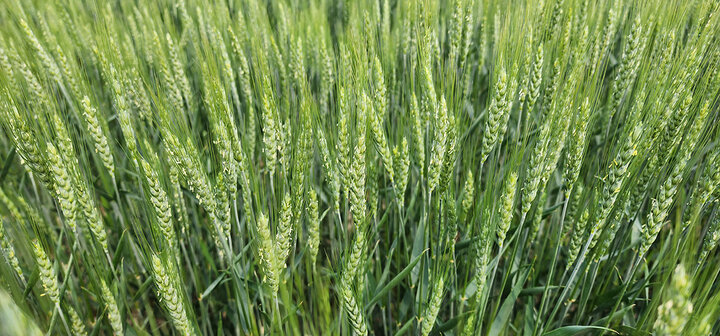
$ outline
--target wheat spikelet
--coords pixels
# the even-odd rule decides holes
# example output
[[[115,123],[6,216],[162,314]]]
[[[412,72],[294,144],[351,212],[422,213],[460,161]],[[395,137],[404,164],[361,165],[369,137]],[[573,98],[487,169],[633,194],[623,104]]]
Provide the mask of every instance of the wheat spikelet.
[[[184,108],[182,94],[177,84],[175,77],[167,63],[160,39],[156,31],[153,31],[153,45],[156,55],[151,59],[156,60],[159,66],[164,85],[168,100],[175,110],[180,111],[184,111]]]
[[[594,247],[599,237],[598,232],[604,228],[608,216],[614,205],[624,180],[627,176],[627,170],[632,158],[636,155],[636,145],[639,139],[644,126],[639,124],[632,129],[619,150],[610,166],[608,175],[605,181],[599,201],[599,205],[594,215],[590,233],[593,238],[590,248]],[[596,254],[596,258],[601,257]]]
[[[230,95],[238,110],[240,105],[240,100],[238,88],[236,82],[236,77],[232,65],[228,51],[223,40],[219,33],[214,26],[212,29],[212,35],[214,44],[218,46],[220,50],[220,54],[222,66],[222,71],[226,79],[229,83],[230,89]],[[232,29],[227,29],[230,31]]]
[[[0,188],[0,203],[4,204],[11,216],[15,218],[20,224],[25,224],[25,218],[22,214],[18,208],[8,196],[2,188]],[[18,200],[25,210],[28,206],[21,197],[19,197]]]
[[[715,217],[715,220],[711,221],[707,229],[702,245],[698,259],[698,266],[702,265],[705,261],[712,250],[717,246],[720,239],[720,217]]]
[[[168,166],[168,174],[170,182],[170,194],[172,195],[170,198],[173,203],[174,212],[175,220],[179,223],[186,223],[187,211],[184,198],[183,197],[180,184],[180,174],[177,167],[173,163]]]
[[[481,238],[475,245],[476,255],[474,265],[476,270],[474,277],[476,284],[475,300],[474,300],[473,304],[476,309],[478,308],[482,299],[485,288],[487,277],[488,256],[487,243]],[[476,317],[480,312],[474,312],[468,317],[463,330],[463,336],[476,335],[475,321]]]
[[[295,143],[293,159],[291,170],[292,178],[291,176],[290,187],[292,194],[291,202],[292,206],[292,223],[299,238],[302,232],[302,227],[301,222],[306,193],[306,185],[311,183],[310,175],[311,171],[313,150],[312,145],[312,132],[302,132]],[[303,120],[303,128],[308,129],[312,128],[309,116],[309,107],[305,104],[309,104],[308,100],[303,100],[302,106]]]
[[[110,64],[107,69],[104,69],[105,75],[110,84],[113,94],[113,101],[122,134],[125,140],[125,144],[130,151],[134,160],[139,156],[137,147],[135,129],[132,116],[132,113],[125,88],[127,85],[122,84],[126,81],[115,68],[114,65]]]
[[[30,172],[36,175],[39,179],[51,193],[54,192],[54,175],[56,175],[50,166],[51,161],[49,156],[43,155],[40,145],[36,140],[34,131],[23,117],[21,117],[16,107],[8,108],[4,105],[3,108],[8,113],[4,117],[6,122],[10,125],[10,131],[15,145],[21,158],[23,159],[25,165]]]
[[[433,79],[431,66],[433,50],[425,50],[424,53],[425,56],[422,62],[421,74],[423,94],[423,104],[425,107],[423,108],[426,121],[430,119],[430,113],[434,112],[438,108],[437,95]],[[424,49],[431,49],[433,44],[432,35],[428,29],[425,33],[424,40]]]
[[[166,38],[170,59],[172,66],[174,74],[174,82],[178,83],[179,89],[184,97],[189,109],[194,111],[194,101],[192,93],[189,82],[187,77],[182,63],[179,58],[179,56],[173,41],[170,34],[166,34]]]
[[[343,302],[343,306],[346,313],[348,314],[354,334],[360,336],[368,335],[367,327],[365,323],[364,316],[354,296],[350,287],[343,286],[341,289],[341,295]]]
[[[445,151],[444,156],[442,160],[443,164],[440,174],[440,178],[439,193],[442,194],[448,189],[451,183],[450,179],[455,167],[456,161],[456,153],[458,140],[456,120],[454,113],[449,113],[447,119],[448,121]]]
[[[249,175],[251,169],[248,165],[246,153],[246,147],[242,144],[246,143],[238,136],[237,143],[234,148],[234,154],[233,156],[236,161],[234,165],[237,169],[236,175],[242,191],[242,195],[245,200],[243,204],[246,210],[246,215],[249,216],[253,213],[251,210],[250,203],[251,199]]]
[[[70,316],[72,331],[74,335],[81,336],[86,336],[87,334],[84,323],[76,311],[72,306],[68,305],[67,308],[68,315]]]
[[[177,138],[171,136],[166,142],[168,148],[184,179],[187,183],[191,191],[197,195],[198,202],[210,214],[214,216],[217,210],[215,198],[212,193],[210,183],[198,161],[199,156],[195,147],[188,138],[185,146],[182,146]]]
[[[221,209],[218,205],[216,196],[212,191],[211,182],[203,169],[199,160],[200,156],[190,138],[186,139],[184,146],[180,144],[180,140],[171,133],[168,133],[164,141],[170,155],[190,190],[195,194],[199,204],[206,210],[210,222],[214,229],[212,233],[220,259],[224,261],[225,251],[224,241],[227,239],[224,230],[227,226],[218,215]]]
[[[89,98],[85,95],[81,101],[81,105],[83,109],[83,114],[87,123],[87,127],[92,137],[95,150],[99,155],[106,169],[110,172],[111,176],[114,176],[115,167],[113,157],[109,147],[105,133],[103,130],[97,117],[97,112],[95,108],[91,106]]]
[[[424,313],[420,319],[421,323],[421,335],[425,336],[429,335],[435,325],[435,321],[441,305],[444,294],[444,290],[445,280],[441,274],[434,282],[432,294]]]
[[[269,80],[266,79],[262,97],[263,109],[263,137],[264,151],[267,168],[270,176],[272,177],[277,167],[278,157],[278,148],[282,147],[280,135],[277,131],[278,130],[276,117],[277,113],[275,104],[271,89],[269,86]]]
[[[229,236],[231,229],[230,219],[231,213],[229,198],[234,200],[237,190],[237,173],[238,169],[236,165],[235,153],[240,149],[233,149],[233,144],[238,144],[235,139],[231,140],[231,136],[227,128],[234,126],[225,124],[221,118],[216,117],[214,128],[215,140],[215,144],[222,160],[222,170],[218,173],[216,181],[215,195],[217,207],[217,216],[220,221],[221,227],[225,236]]]
[[[338,131],[338,141],[336,145],[338,155],[338,159],[341,173],[349,170],[350,160],[350,141],[349,130],[350,106],[349,97],[348,97],[344,87],[340,87],[338,91],[338,122],[337,127]]]
[[[430,195],[435,188],[437,188],[440,182],[440,176],[443,165],[443,160],[447,142],[447,131],[449,126],[447,107],[444,97],[441,97],[440,104],[435,112],[435,126],[432,147],[430,154],[430,160],[428,168],[428,187]]]
[[[95,202],[85,182],[79,178],[76,178],[74,182],[75,190],[77,194],[77,202],[90,229],[94,236],[100,243],[105,253],[109,255],[109,252],[107,238],[107,234],[101,217],[96,207]]]
[[[411,103],[410,101],[410,118],[414,121],[412,129],[412,135],[414,146],[414,155],[419,167],[421,178],[424,176],[425,158],[425,140],[424,136],[425,132],[423,120],[420,115],[417,99],[413,92]]]
[[[74,146],[65,123],[61,118],[58,112],[51,114],[52,125],[57,137],[56,145],[57,144],[58,153],[65,163],[68,173],[73,180],[73,184],[77,187],[76,182],[80,179],[80,175],[78,171],[79,161],[76,155]]]
[[[44,106],[50,106],[50,99],[44,87],[40,83],[34,73],[29,69],[28,65],[21,61],[19,60],[14,62],[14,65],[20,73],[25,80],[28,86],[28,90],[30,91],[31,95],[31,104],[36,108],[40,108]]]
[[[540,192],[540,196],[537,200],[535,211],[531,223],[529,231],[528,240],[529,242],[533,242],[536,238],[540,230],[543,218],[543,214],[547,197],[547,193],[543,188]]]
[[[393,148],[393,161],[395,165],[394,170],[397,173],[396,176],[395,192],[400,202],[402,203],[403,198],[409,179],[410,159],[409,146],[406,138],[403,136],[401,143]]]
[[[502,140],[507,124],[507,118],[509,118],[510,108],[510,103],[508,100],[508,82],[506,70],[501,66],[498,74],[492,101],[489,108],[482,140],[482,149],[480,162],[485,162],[490,153],[494,148],[498,140]]]
[[[368,218],[371,220],[377,216],[378,214],[379,195],[380,189],[378,182],[380,177],[380,166],[375,158],[370,154],[370,164],[367,165],[366,192],[367,201],[369,208]]]
[[[278,280],[279,282],[276,266],[277,259],[275,255],[275,249],[269,226],[267,217],[261,212],[256,222],[256,228],[259,238],[257,243],[258,253],[262,271],[265,276],[263,280],[268,284],[271,289],[272,297],[275,298],[278,290]]]
[[[237,76],[239,80],[242,91],[248,106],[253,106],[253,98],[251,86],[251,82],[248,63],[244,52],[243,51],[239,40],[232,29],[232,27],[227,27],[231,37],[231,45],[236,58],[238,59],[238,66],[237,70],[238,74]]]
[[[536,196],[542,173],[544,172],[545,165],[543,164],[547,150],[546,147],[548,144],[550,134],[551,124],[551,120],[546,120],[541,127],[539,135],[533,147],[528,166],[528,168],[522,190],[521,205],[521,218],[525,218],[530,209],[533,202]]]
[[[666,299],[664,303],[657,307],[657,318],[654,325],[655,333],[660,336],[680,335],[689,319],[688,317],[693,313],[693,304],[690,296],[692,289],[692,282],[681,263],[674,270],[669,290],[666,294]]]
[[[295,37],[291,43],[290,54],[290,64],[289,62],[290,71],[296,90],[300,91],[304,85],[305,79],[305,67],[304,63],[303,42],[301,38]]]
[[[619,20],[618,10],[611,7],[608,12],[607,16],[607,20],[604,26],[603,26],[601,34],[598,36],[600,43],[596,43],[597,50],[594,54],[593,63],[596,64],[600,64],[606,53],[610,52],[609,48],[614,38]]]
[[[556,169],[565,144],[571,117],[570,99],[567,95],[563,101],[565,106],[558,112],[557,116],[552,116],[557,119],[550,135],[550,139],[547,146],[546,153],[545,166],[541,176],[539,187],[542,191],[545,188],[548,181]]]
[[[42,65],[58,85],[62,85],[62,76],[60,70],[55,62],[52,58],[47,52],[36,37],[30,28],[25,20],[21,18],[20,21],[20,25],[24,32],[31,45],[39,57]]]
[[[566,193],[566,197],[569,196],[570,192],[575,186],[580,171],[580,167],[586,150],[586,141],[587,129],[589,121],[590,107],[589,99],[587,97],[578,109],[580,113],[576,115],[575,119],[566,144],[567,149],[566,153],[563,173],[564,187]]]
[[[70,90],[75,97],[79,97],[82,96],[78,85],[77,76],[74,72],[67,60],[61,47],[57,46],[55,50],[60,63],[60,67],[65,78],[69,85]]]
[[[375,86],[374,95],[375,108],[377,111],[378,119],[381,121],[387,117],[388,110],[387,91],[381,62],[377,56],[375,56],[373,64],[373,70],[374,88]],[[372,123],[372,117],[371,120]]]
[[[104,301],[108,316],[113,332],[114,336],[119,336],[124,335],[123,326],[121,315],[116,302],[114,295],[103,279],[100,279],[100,288],[103,302]]]
[[[634,21],[624,49],[621,62],[611,90],[612,90],[610,95],[611,99],[609,108],[611,115],[614,114],[627,90],[634,78],[639,64],[639,57],[643,50],[642,26],[640,23],[640,17],[636,17]]]
[[[366,242],[365,232],[367,225],[367,203],[374,204],[371,199],[366,200],[365,193],[366,187],[372,189],[366,182],[367,169],[366,164],[366,140],[367,127],[365,119],[368,113],[372,112],[369,99],[364,93],[358,110],[357,119],[358,133],[348,176],[352,178],[349,192],[350,208],[355,228],[355,237],[346,259],[340,282],[344,290],[341,294],[346,309],[356,327],[354,332],[362,334],[365,327],[362,313],[355,307],[357,303],[351,288],[356,276],[360,271]]]
[[[445,239],[449,250],[447,254],[450,258],[450,262],[454,264],[456,239],[458,231],[458,217],[455,198],[454,200],[453,193],[448,189],[446,189],[443,199],[444,206],[447,210],[447,217],[443,226],[442,229],[446,231]]]
[[[589,210],[585,209],[576,222],[573,231],[569,245],[568,250],[568,257],[567,264],[569,268],[572,265],[578,256],[578,254],[582,245],[582,241],[585,235],[586,227],[589,217]]]
[[[366,242],[364,228],[358,228],[350,250],[350,253],[347,259],[341,278],[341,283],[344,285],[350,286],[356,277],[356,276],[361,270],[362,259]]]
[[[699,179],[697,188],[693,191],[689,207],[686,214],[686,218],[683,224],[683,231],[687,229],[699,216],[704,206],[716,191],[720,185],[720,152],[716,151],[708,155],[707,164]]]
[[[14,91],[18,91],[19,87],[16,79],[15,78],[15,72],[8,56],[3,48],[4,42],[1,38],[0,40],[0,66],[6,74],[6,79],[8,80],[9,86]]]
[[[475,192],[474,176],[473,175],[472,170],[468,170],[465,182],[463,189],[463,196],[461,204],[462,212],[466,219],[469,217],[474,202]]]
[[[255,151],[255,141],[257,137],[257,128],[255,118],[255,109],[252,105],[248,105],[247,112],[246,111],[247,117],[247,124],[245,128],[245,133],[247,133],[246,138],[248,142],[248,149],[251,153]]]
[[[512,219],[516,191],[517,173],[511,172],[503,187],[501,204],[499,210],[499,218],[497,230],[498,242],[500,249],[502,249],[506,235],[511,223]]]
[[[307,192],[308,202],[306,210],[308,215],[308,248],[311,265],[315,266],[320,240],[320,225],[318,201],[316,192],[312,189]]]
[[[557,98],[556,93],[562,79],[561,68],[562,67],[561,62],[556,58],[552,63],[552,68],[550,76],[548,80],[549,82],[545,89],[542,100],[542,104],[540,108],[541,113],[544,118],[549,118],[550,113],[553,106],[555,104],[554,99]]]
[[[322,68],[321,76],[319,104],[321,111],[329,111],[329,106],[328,102],[332,87],[335,82],[335,73],[333,72],[334,66],[334,60],[332,55],[327,46],[324,38],[320,38],[319,51],[319,62]],[[320,36],[325,36],[324,29],[320,28]]]
[[[583,209],[581,208],[585,189],[585,185],[582,181],[578,181],[573,187],[571,195],[569,196],[567,200],[569,203],[566,215],[566,219],[577,221]],[[570,229],[572,229],[572,225],[567,225],[564,236],[568,236]]]
[[[276,229],[275,244],[275,255],[277,259],[276,264],[277,270],[279,271],[285,268],[286,260],[291,251],[293,236],[292,214],[291,199],[290,193],[286,192],[283,197]]]
[[[665,130],[660,141],[658,155],[658,164],[662,165],[666,164],[670,154],[677,146],[682,139],[682,132],[678,132],[687,124],[688,115],[693,96],[686,96],[681,102],[680,100],[685,88],[681,88],[676,91],[670,103],[665,109],[664,116],[669,115],[670,117],[666,121],[661,124],[665,126]]]
[[[25,283],[25,278],[21,267],[16,255],[15,250],[12,244],[10,244],[10,239],[5,231],[3,220],[0,217],[0,248],[4,257],[8,263],[13,269],[21,280],[21,282]]]
[[[385,170],[391,183],[394,184],[395,178],[393,162],[393,158],[389,147],[385,133],[382,127],[382,122],[380,118],[382,112],[374,109],[370,105],[369,116],[369,120],[370,124],[369,127],[373,135],[375,146],[385,168]]]
[[[350,163],[350,169],[347,173],[350,178],[350,186],[349,195],[351,211],[356,226],[363,227],[365,221],[366,215],[365,184],[366,180],[366,129],[367,131],[365,120],[369,102],[366,96],[360,101],[360,107],[358,111],[357,119],[358,135],[356,141],[352,160]]]
[[[142,159],[140,161],[145,174],[145,178],[149,186],[149,192],[151,204],[152,204],[157,217],[159,226],[164,236],[166,242],[175,255],[179,253],[176,247],[176,240],[174,228],[173,229],[172,213],[167,194],[161,185],[157,174],[151,165],[146,161]]]
[[[463,28],[464,10],[463,1],[457,0],[453,3],[455,4],[452,16],[449,23],[449,32],[448,30],[449,46],[448,59],[452,64],[456,64],[458,55],[460,51],[463,34]]]
[[[179,292],[176,288],[177,281],[177,275],[174,271],[170,271],[157,254],[152,254],[152,266],[154,274],[154,278],[158,293],[162,300],[175,326],[180,333],[186,336],[194,335],[193,328],[188,318],[187,311],[184,300]]]
[[[660,188],[658,196],[652,200],[651,209],[646,222],[642,227],[643,240],[640,249],[640,255],[645,255],[655,240],[667,216],[674,199],[678,187],[682,180],[682,175],[695,147],[709,112],[709,102],[706,102],[699,112],[691,126],[680,150],[678,154],[679,159],[667,179]]]
[[[472,264],[475,269],[475,273],[473,277],[476,284],[475,299],[471,304],[478,311],[483,298],[483,293],[486,287],[487,282],[490,248],[492,241],[491,225],[483,224],[479,229],[478,235],[479,237],[473,245],[475,256]],[[476,335],[475,320],[481,312],[475,311],[469,316],[463,329],[463,336]]]
[[[324,131],[318,130],[319,134],[315,137],[317,138],[326,179],[333,197],[333,210],[339,210],[340,204],[340,186],[341,180],[340,174],[337,169],[337,165],[335,164],[335,160],[331,157],[327,142],[326,136]],[[344,188],[348,188],[347,183]],[[347,169],[344,173],[347,174]]]
[[[471,50],[472,45],[473,41],[473,33],[475,21],[475,18],[473,14],[472,3],[468,1],[464,10],[465,14],[463,22],[462,41],[462,49],[459,64],[462,69],[465,69],[463,83],[465,83],[463,92],[467,97],[468,93],[468,85],[470,71],[466,68],[468,56]]]
[[[35,255],[38,266],[40,277],[44,291],[44,295],[48,296],[53,304],[59,307],[60,303],[60,295],[58,285],[57,276],[53,264],[48,257],[44,249],[38,241],[33,241],[33,251]]]
[[[136,109],[141,117],[146,120],[151,120],[152,116],[150,100],[146,91],[141,81],[141,77],[136,66],[131,69],[131,77],[128,81],[125,89],[128,93]]]
[[[53,184],[57,199],[66,221],[65,221],[72,231],[77,233],[76,230],[76,218],[78,210],[77,205],[77,201],[74,188],[69,174],[61,156],[54,145],[51,143],[47,143],[48,156],[48,160],[50,163],[50,168],[55,176],[55,180]]]

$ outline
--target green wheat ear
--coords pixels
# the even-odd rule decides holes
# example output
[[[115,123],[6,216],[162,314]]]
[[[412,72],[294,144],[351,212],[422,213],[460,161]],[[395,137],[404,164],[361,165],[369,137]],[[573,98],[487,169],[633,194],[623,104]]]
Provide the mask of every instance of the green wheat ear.
[[[188,318],[187,311],[185,307],[185,302],[181,296],[179,290],[175,287],[180,284],[177,273],[172,270],[172,268],[168,269],[163,261],[156,254],[152,254],[152,265],[156,287],[158,292],[172,319],[175,326],[180,333],[185,336],[194,335],[193,328]]]
[[[117,305],[116,301],[115,296],[106,283],[104,279],[100,279],[100,283],[101,297],[104,302],[107,312],[108,319],[113,330],[113,335],[119,336],[124,334],[124,329],[121,314]]]
[[[267,217],[261,212],[256,222],[257,227],[256,229],[258,234],[257,247],[260,260],[260,265],[259,265],[264,276],[264,280],[270,288],[273,299],[277,294],[278,289],[279,275],[276,266],[276,260],[274,244],[271,234]]]
[[[308,246],[310,261],[311,265],[315,266],[320,243],[320,224],[318,200],[316,192],[312,189],[307,192],[308,198],[308,204],[306,210],[307,214],[308,234]]]
[[[0,247],[2,251],[3,256],[8,263],[14,270],[19,278],[25,283],[25,278],[14,248],[10,240],[11,239],[7,234],[4,227],[3,221],[4,220],[0,219]],[[0,190],[0,194],[2,193]]]
[[[508,82],[508,76],[504,67],[501,65],[495,86],[495,90],[490,107],[485,125],[485,130],[482,141],[482,152],[480,162],[484,162],[499,140],[501,140],[506,130],[508,120],[510,112],[510,104],[507,92],[513,89]]]
[[[87,126],[93,140],[95,149],[100,156],[105,167],[113,177],[115,173],[115,166],[113,157],[109,147],[106,135],[101,126],[97,116],[97,110],[92,106],[88,97],[84,96],[81,102],[83,110],[83,114],[87,123]]]
[[[153,167],[148,162],[143,159],[140,160],[144,172],[146,180],[149,186],[150,201],[155,211],[160,229],[163,235],[164,240],[167,245],[174,254],[179,256],[179,251],[176,245],[177,244],[175,231],[173,227],[173,222],[171,209],[167,194],[160,184],[159,178]]]
[[[87,335],[86,329],[84,323],[78,314],[75,309],[70,306],[68,306],[67,310],[71,320],[72,324],[72,332],[76,335],[83,336]]]
[[[395,165],[394,170],[397,174],[395,180],[396,180],[395,191],[398,200],[402,205],[405,192],[407,188],[408,182],[410,179],[410,151],[406,136],[403,137],[399,145],[395,146],[392,153],[393,157],[393,161]]]
[[[434,130],[433,140],[430,155],[430,160],[428,164],[428,188],[431,193],[439,186],[445,151],[447,150],[448,130],[450,126],[448,116],[447,104],[445,98],[441,97],[440,103],[435,111]]]
[[[674,335],[681,334],[688,320],[687,316],[693,313],[693,304],[690,298],[691,288],[692,284],[689,277],[681,263],[674,270],[669,290],[665,294],[666,300],[657,307],[657,318],[654,327],[658,335]]]
[[[33,250],[38,267],[40,278],[44,292],[49,298],[54,305],[59,307],[60,303],[60,296],[56,272],[54,267],[41,244],[37,241],[33,241]]]
[[[291,197],[287,191],[283,197],[277,224],[276,229],[275,243],[276,269],[279,272],[286,267],[286,260],[291,251],[293,236]]]
[[[432,293],[424,314],[421,319],[421,335],[425,336],[429,335],[433,328],[441,305],[444,294],[445,281],[441,275],[434,282]]]
[[[465,182],[463,189],[462,204],[461,202],[462,209],[462,213],[467,217],[470,213],[474,202],[475,194],[475,184],[473,175],[472,170],[468,170]]]
[[[505,182],[503,189],[502,199],[499,210],[499,218],[497,230],[498,246],[502,249],[506,236],[506,234],[510,226],[512,220],[516,190],[517,174],[513,171]]]
[[[53,183],[61,210],[66,219],[65,223],[70,227],[72,231],[77,233],[76,226],[78,211],[76,195],[68,172],[61,156],[57,149],[52,143],[47,143],[48,154],[48,158],[53,173],[55,177],[55,182]]]

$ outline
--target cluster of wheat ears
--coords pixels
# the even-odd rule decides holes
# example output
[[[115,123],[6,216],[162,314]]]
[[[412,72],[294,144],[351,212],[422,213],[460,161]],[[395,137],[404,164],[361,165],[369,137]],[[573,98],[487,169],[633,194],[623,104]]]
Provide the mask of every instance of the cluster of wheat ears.
[[[720,136],[720,3],[714,0],[278,0],[178,0],[136,1],[100,0],[1,0],[0,13],[0,335],[535,335],[716,335],[720,333]]]

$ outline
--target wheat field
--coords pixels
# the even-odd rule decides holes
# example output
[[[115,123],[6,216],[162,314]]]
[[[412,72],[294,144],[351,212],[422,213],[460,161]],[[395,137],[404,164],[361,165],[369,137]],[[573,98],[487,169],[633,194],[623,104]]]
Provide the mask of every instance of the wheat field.
[[[0,335],[548,335],[720,335],[720,136],[720,4],[713,0],[127,0],[0,0]]]

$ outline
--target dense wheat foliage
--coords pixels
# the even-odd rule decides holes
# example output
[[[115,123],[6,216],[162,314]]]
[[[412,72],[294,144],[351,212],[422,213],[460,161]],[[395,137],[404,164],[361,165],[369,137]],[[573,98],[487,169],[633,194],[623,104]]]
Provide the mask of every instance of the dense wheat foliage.
[[[0,0],[0,335],[550,335],[720,335],[720,123],[720,4],[713,0],[278,0],[68,0]]]

